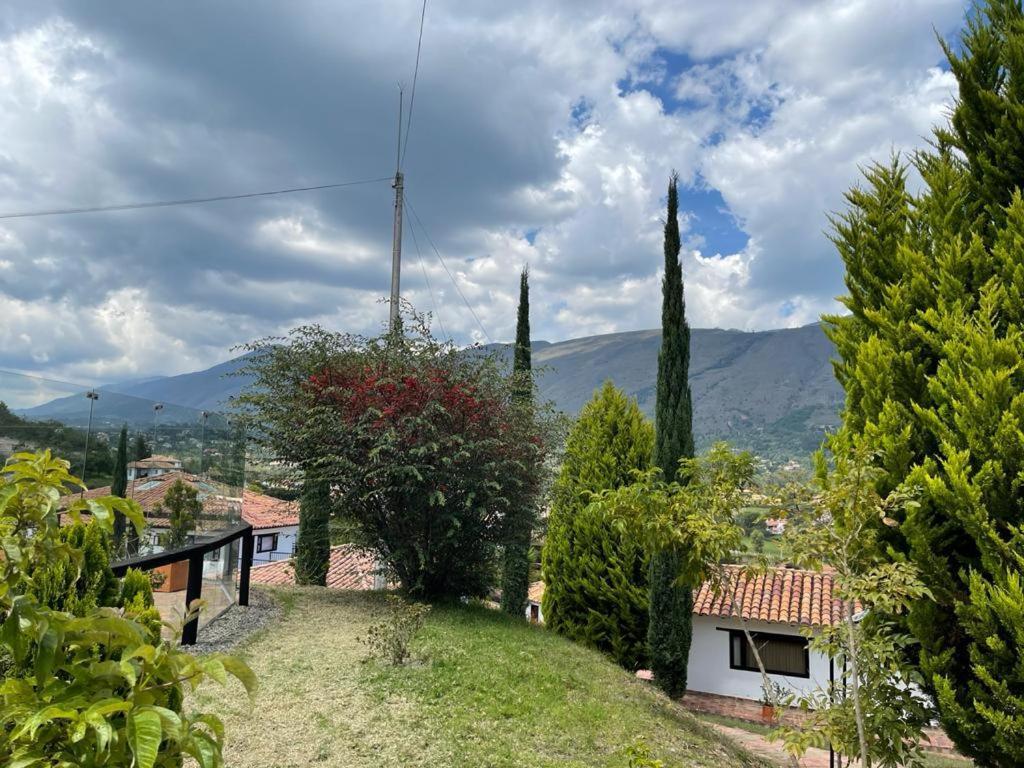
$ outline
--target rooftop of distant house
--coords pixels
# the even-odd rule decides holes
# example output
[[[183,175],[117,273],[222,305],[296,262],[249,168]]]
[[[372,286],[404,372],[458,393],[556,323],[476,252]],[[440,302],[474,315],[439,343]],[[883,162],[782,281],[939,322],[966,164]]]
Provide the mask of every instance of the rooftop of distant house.
[[[242,498],[242,513],[243,519],[253,525],[253,529],[263,529],[294,526],[299,525],[299,502],[283,500],[245,488]]]
[[[174,469],[181,468],[182,464],[181,460],[168,455],[154,455],[147,458],[130,462],[127,467],[134,468],[159,469]]]
[[[694,596],[694,613],[701,616],[734,617],[737,605],[743,619],[812,627],[836,625],[843,617],[843,603],[834,595],[834,578],[830,571],[813,571],[780,566],[750,576],[744,567],[737,565],[724,566],[727,588],[717,594],[711,584],[705,582]]]
[[[241,518],[253,525],[255,530],[299,525],[299,502],[282,500],[247,489],[239,500],[237,489],[217,481],[178,470],[174,470],[155,476],[129,481],[126,496],[140,504],[149,525],[156,527],[167,527],[169,518],[157,513],[169,488],[178,480],[196,489],[198,498],[203,503],[203,517],[214,517],[220,515],[227,517],[237,517],[240,500]],[[83,496],[88,499],[111,495],[111,486],[106,486],[87,490]],[[78,498],[77,494],[66,498],[68,503]]]
[[[375,587],[375,577],[378,567],[376,559],[371,554],[352,545],[345,544],[331,547],[326,583],[327,588],[354,590],[369,590]],[[274,586],[291,585],[295,583],[293,560],[283,560],[253,567],[251,571],[251,583]]]
[[[734,602],[744,620],[812,627],[833,625],[838,623],[843,615],[843,604],[834,594],[834,578],[830,571],[819,572],[779,566],[748,578],[743,566],[729,565],[724,567],[726,588],[717,594],[712,584],[705,582],[694,594],[693,611],[696,615],[726,618],[735,617]],[[538,581],[531,584],[528,598],[530,602],[540,603],[544,593],[544,582]]]

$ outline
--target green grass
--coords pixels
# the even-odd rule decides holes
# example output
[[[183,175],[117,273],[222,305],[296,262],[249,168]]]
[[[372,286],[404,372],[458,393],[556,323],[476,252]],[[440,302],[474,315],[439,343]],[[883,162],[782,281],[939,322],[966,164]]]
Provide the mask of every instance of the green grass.
[[[644,743],[666,767],[760,767],[765,765],[599,654],[569,642],[545,630],[480,607],[435,606],[415,647],[417,660],[400,668],[365,660],[366,650],[358,641],[382,603],[381,595],[289,588],[278,593],[285,602],[284,618],[247,644],[242,653],[260,678],[261,690],[253,704],[214,687],[199,692],[197,703],[224,715],[228,741],[226,764],[232,768],[289,768],[293,766],[443,766],[488,767],[591,766],[628,767],[627,749]]]

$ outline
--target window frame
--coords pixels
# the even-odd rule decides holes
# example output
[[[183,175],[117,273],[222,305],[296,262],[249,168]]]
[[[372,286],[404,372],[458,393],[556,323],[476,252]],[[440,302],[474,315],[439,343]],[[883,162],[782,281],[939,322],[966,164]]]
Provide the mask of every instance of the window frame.
[[[256,539],[256,553],[259,554],[275,552],[278,548],[279,539],[278,538],[279,535],[276,531],[275,533],[263,534],[257,534]],[[269,549],[263,548],[262,543],[266,539],[271,539],[272,545]]]
[[[800,635],[791,635],[751,629],[750,634],[755,641],[762,639],[770,641],[778,641],[793,645],[800,644],[802,648],[804,667],[806,671],[802,673],[774,669],[765,664],[765,671],[769,674],[793,678],[810,679],[810,664],[809,643],[807,639]],[[729,641],[729,665],[732,670],[760,673],[755,661],[750,659],[752,665],[742,665],[743,657],[747,654],[753,655],[743,629],[719,628],[720,630],[728,633]],[[737,637],[740,643],[740,664],[734,657],[734,650]]]

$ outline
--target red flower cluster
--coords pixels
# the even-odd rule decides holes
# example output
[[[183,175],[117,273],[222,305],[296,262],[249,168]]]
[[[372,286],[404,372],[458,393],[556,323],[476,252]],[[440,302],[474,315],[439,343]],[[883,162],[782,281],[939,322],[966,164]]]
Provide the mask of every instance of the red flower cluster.
[[[390,427],[405,431],[413,426],[412,421],[426,418],[435,423],[441,420],[456,431],[468,430],[472,432],[501,428],[502,405],[493,398],[480,393],[473,383],[462,380],[451,371],[436,368],[411,374],[406,371],[392,371],[384,366],[366,366],[349,370],[326,369],[309,377],[309,386],[318,401],[332,404],[346,423],[353,424],[370,419],[374,428]]]

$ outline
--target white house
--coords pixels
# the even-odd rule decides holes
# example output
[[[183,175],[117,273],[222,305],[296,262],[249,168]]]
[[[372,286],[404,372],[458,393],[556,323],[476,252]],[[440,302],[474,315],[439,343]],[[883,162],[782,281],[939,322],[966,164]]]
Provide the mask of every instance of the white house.
[[[762,679],[751,649],[742,630],[744,622],[751,633],[772,681],[787,691],[796,692],[812,688],[829,681],[831,661],[827,656],[810,650],[803,632],[839,621],[843,605],[833,597],[833,579],[831,574],[779,567],[753,579],[746,579],[740,566],[726,566],[732,593],[716,595],[709,584],[703,585],[694,596],[693,634],[688,671],[688,691],[708,697],[725,697],[754,701],[762,699]],[[543,623],[542,604],[544,582],[535,582],[530,586],[526,614],[530,621]],[[732,599],[741,608],[742,622],[734,613]]]
[[[299,502],[282,500],[245,489],[242,496],[242,518],[253,525],[254,541],[253,564],[263,564],[288,559],[294,554],[299,522]]]
[[[703,585],[694,596],[693,635],[688,672],[689,690],[714,695],[756,700],[762,698],[762,679],[751,648],[743,632],[745,621],[771,680],[787,691],[805,691],[827,682],[830,674],[830,659],[823,654],[810,650],[804,632],[839,621],[843,606],[833,595],[832,574],[780,567],[748,580],[739,566],[728,566],[730,594],[715,595],[709,584]],[[739,606],[743,621],[735,615],[734,604]]]
[[[147,478],[154,478],[172,472],[181,472],[183,468],[182,461],[174,457],[163,455],[155,455],[148,458],[130,462],[127,467],[127,478],[129,482]]]

